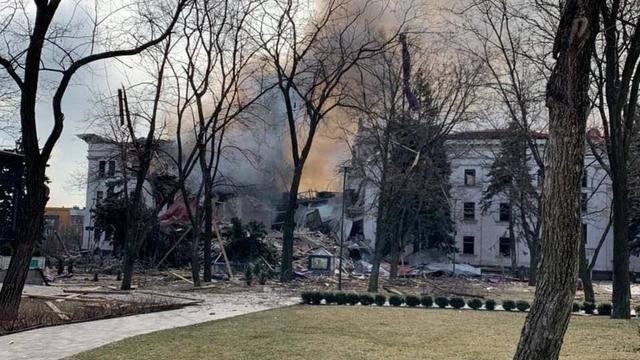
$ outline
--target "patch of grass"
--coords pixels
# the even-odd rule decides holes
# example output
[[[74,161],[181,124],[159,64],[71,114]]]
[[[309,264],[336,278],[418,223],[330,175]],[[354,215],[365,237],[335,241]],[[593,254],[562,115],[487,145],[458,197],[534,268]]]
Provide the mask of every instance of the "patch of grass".
[[[170,359],[177,358],[187,360],[214,357],[218,359],[308,359],[312,356],[316,359],[400,359],[487,360],[512,358],[526,314],[517,312],[457,311],[414,311],[402,308],[382,307],[295,306],[287,308],[268,311],[130,338],[71,358],[75,360]],[[628,360],[640,358],[638,320],[612,320],[599,317],[572,317],[560,358],[567,360]],[[482,336],[451,336],[465,333],[482,334]]]

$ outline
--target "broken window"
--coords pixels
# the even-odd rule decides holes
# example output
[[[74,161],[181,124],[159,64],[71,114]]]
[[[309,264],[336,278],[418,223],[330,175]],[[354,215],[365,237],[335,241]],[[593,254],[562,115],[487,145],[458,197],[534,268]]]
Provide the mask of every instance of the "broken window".
[[[109,177],[114,177],[115,175],[115,160],[114,162],[113,160],[108,162],[108,173],[107,173]]]
[[[98,177],[100,178],[104,178],[105,177],[106,161],[99,161]]]
[[[511,207],[509,203],[500,203],[499,214],[499,221],[503,222],[507,222],[510,221],[511,215]]]
[[[465,220],[474,220],[475,218],[475,203],[473,202],[464,202],[463,216]]]
[[[499,253],[503,256],[510,256],[511,254],[511,238],[507,237],[500,237],[499,242]]]
[[[586,213],[588,209],[588,194],[586,193],[582,193],[581,196],[581,209],[583,213]]]
[[[463,239],[463,254],[468,255],[472,255],[474,254],[475,240],[474,236],[464,236]]]
[[[465,169],[464,176],[464,182],[465,186],[475,186],[476,184],[476,173],[475,169]]]

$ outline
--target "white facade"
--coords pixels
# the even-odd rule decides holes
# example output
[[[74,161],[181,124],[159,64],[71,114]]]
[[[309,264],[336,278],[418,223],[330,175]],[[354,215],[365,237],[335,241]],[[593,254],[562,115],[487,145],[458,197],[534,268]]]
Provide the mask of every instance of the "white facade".
[[[110,140],[94,134],[83,134],[77,136],[88,144],[88,149],[87,156],[88,162],[84,217],[84,230],[83,235],[82,248],[86,250],[93,250],[98,249],[107,251],[112,250],[112,246],[105,238],[104,233],[96,235],[91,212],[99,201],[108,197],[112,192],[121,190],[122,187],[114,186],[113,183],[122,180],[122,161],[120,145]],[[147,205],[152,205],[153,201],[150,191],[144,191],[144,195]],[[131,190],[135,184],[134,180],[129,180],[128,186]],[[131,166],[131,160],[129,160],[128,166]]]
[[[450,203],[454,210],[456,234],[455,238],[457,250],[456,262],[482,267],[505,268],[511,266],[511,257],[504,253],[509,241],[509,220],[500,217],[500,205],[507,206],[505,199],[495,198],[485,213],[481,205],[483,194],[489,184],[489,171],[494,160],[500,149],[500,139],[481,137],[475,138],[471,136],[447,141],[447,146],[451,167],[450,183],[452,187]],[[586,255],[590,261],[609,220],[610,213],[611,191],[610,179],[589,150],[585,152],[586,185],[581,188],[586,200],[586,212],[583,208],[583,225],[586,230]],[[359,189],[362,212],[362,216],[352,216],[349,223],[360,222],[365,239],[372,248],[375,237],[377,188],[371,185],[363,186],[357,177],[349,180],[349,189]],[[608,273],[612,270],[613,252],[613,230],[610,229],[596,261],[594,272]],[[518,266],[528,268],[530,263],[529,251],[525,239],[519,238],[516,230],[516,257]],[[530,159],[530,170],[534,180],[533,186],[537,186],[537,168],[535,161]],[[630,262],[632,272],[640,272],[640,258],[632,257]],[[411,245],[406,248],[405,256],[411,264],[411,258],[423,259],[419,256],[411,256]],[[475,175],[475,181],[465,183],[465,172]],[[544,141],[541,137],[538,141],[540,155],[544,154]],[[467,218],[465,218],[465,202],[467,206]],[[469,214],[473,209],[473,219]]]

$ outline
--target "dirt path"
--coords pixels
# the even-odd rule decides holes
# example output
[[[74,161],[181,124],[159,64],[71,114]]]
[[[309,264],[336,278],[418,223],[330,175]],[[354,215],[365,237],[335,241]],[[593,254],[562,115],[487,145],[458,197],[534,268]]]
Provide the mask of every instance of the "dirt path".
[[[190,297],[201,298],[205,300],[203,304],[176,310],[110,319],[74,324],[43,328],[0,337],[0,359],[9,359],[13,360],[24,359],[36,360],[41,359],[59,359],[92,349],[113,342],[137,335],[241,315],[263,310],[291,305],[299,302],[299,297],[283,296],[265,293],[219,294],[197,294],[189,293]]]

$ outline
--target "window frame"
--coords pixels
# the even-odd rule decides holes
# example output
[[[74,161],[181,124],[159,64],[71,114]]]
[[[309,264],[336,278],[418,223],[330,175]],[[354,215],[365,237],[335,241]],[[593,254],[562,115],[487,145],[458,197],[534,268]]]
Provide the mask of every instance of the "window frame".
[[[477,174],[476,169],[464,169],[464,185],[469,187],[476,186],[477,182]],[[467,180],[469,180],[468,175],[472,176],[472,182]]]
[[[504,257],[510,257],[511,255],[511,239],[510,237],[500,236],[499,239],[498,253]],[[507,251],[503,251],[503,240],[506,240],[506,245]]]
[[[463,220],[476,220],[476,216],[475,212],[476,204],[475,202],[464,202],[463,205]],[[471,207],[469,210],[467,207],[469,204]]]
[[[510,222],[511,220],[511,205],[512,204],[503,202],[499,204],[499,221],[502,222]],[[503,207],[507,207],[504,210]]]
[[[475,236],[463,236],[462,247],[462,254],[465,255],[475,255]],[[471,245],[471,252],[467,252],[467,246]]]

